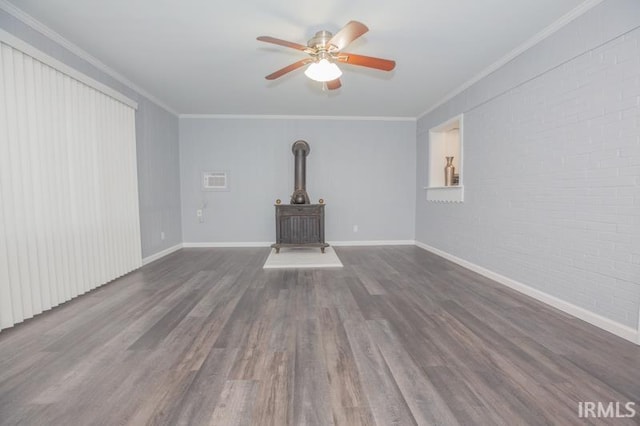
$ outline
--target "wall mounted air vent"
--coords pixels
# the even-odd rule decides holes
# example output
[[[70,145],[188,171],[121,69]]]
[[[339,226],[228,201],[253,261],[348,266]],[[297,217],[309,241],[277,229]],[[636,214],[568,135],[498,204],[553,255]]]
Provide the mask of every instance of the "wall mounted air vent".
[[[203,172],[202,177],[202,187],[203,191],[229,191],[229,175],[228,171],[211,171],[209,172]]]

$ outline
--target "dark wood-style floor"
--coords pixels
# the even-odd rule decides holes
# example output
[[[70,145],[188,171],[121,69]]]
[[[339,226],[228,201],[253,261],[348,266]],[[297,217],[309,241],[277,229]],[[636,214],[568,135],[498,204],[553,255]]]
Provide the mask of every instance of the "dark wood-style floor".
[[[185,249],[21,325],[0,333],[0,424],[51,425],[115,425],[123,424],[210,425],[455,425],[588,424],[597,421],[578,418],[578,401],[615,401],[640,403],[640,348],[415,247],[336,248],[345,268],[328,270],[262,270],[268,249]],[[635,424],[638,418],[615,420],[614,424]]]

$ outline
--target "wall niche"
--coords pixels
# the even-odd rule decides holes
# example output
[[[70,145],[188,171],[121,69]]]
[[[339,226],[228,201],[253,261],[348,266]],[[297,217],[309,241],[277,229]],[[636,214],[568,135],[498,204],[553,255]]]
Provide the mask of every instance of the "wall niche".
[[[462,202],[464,197],[463,174],[463,115],[458,115],[429,130],[428,153],[428,182],[425,188],[427,195],[427,201],[454,202]],[[447,163],[447,157],[453,157],[454,175],[450,182],[446,181],[445,167]]]

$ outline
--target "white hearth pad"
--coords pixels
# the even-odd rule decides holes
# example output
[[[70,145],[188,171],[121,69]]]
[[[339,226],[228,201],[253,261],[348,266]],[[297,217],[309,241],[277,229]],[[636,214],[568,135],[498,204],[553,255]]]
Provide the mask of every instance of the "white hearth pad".
[[[343,267],[343,265],[332,247],[326,247],[324,255],[319,248],[281,248],[277,255],[275,249],[272,249],[263,267],[264,269],[279,268],[316,268],[339,267]]]

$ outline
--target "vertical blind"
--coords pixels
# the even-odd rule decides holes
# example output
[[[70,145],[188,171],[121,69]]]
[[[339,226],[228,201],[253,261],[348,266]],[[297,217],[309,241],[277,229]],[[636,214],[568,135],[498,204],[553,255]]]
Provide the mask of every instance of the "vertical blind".
[[[135,110],[130,106],[4,42],[0,42],[0,329],[4,329],[93,289],[141,266],[141,253],[137,182],[135,132]]]

